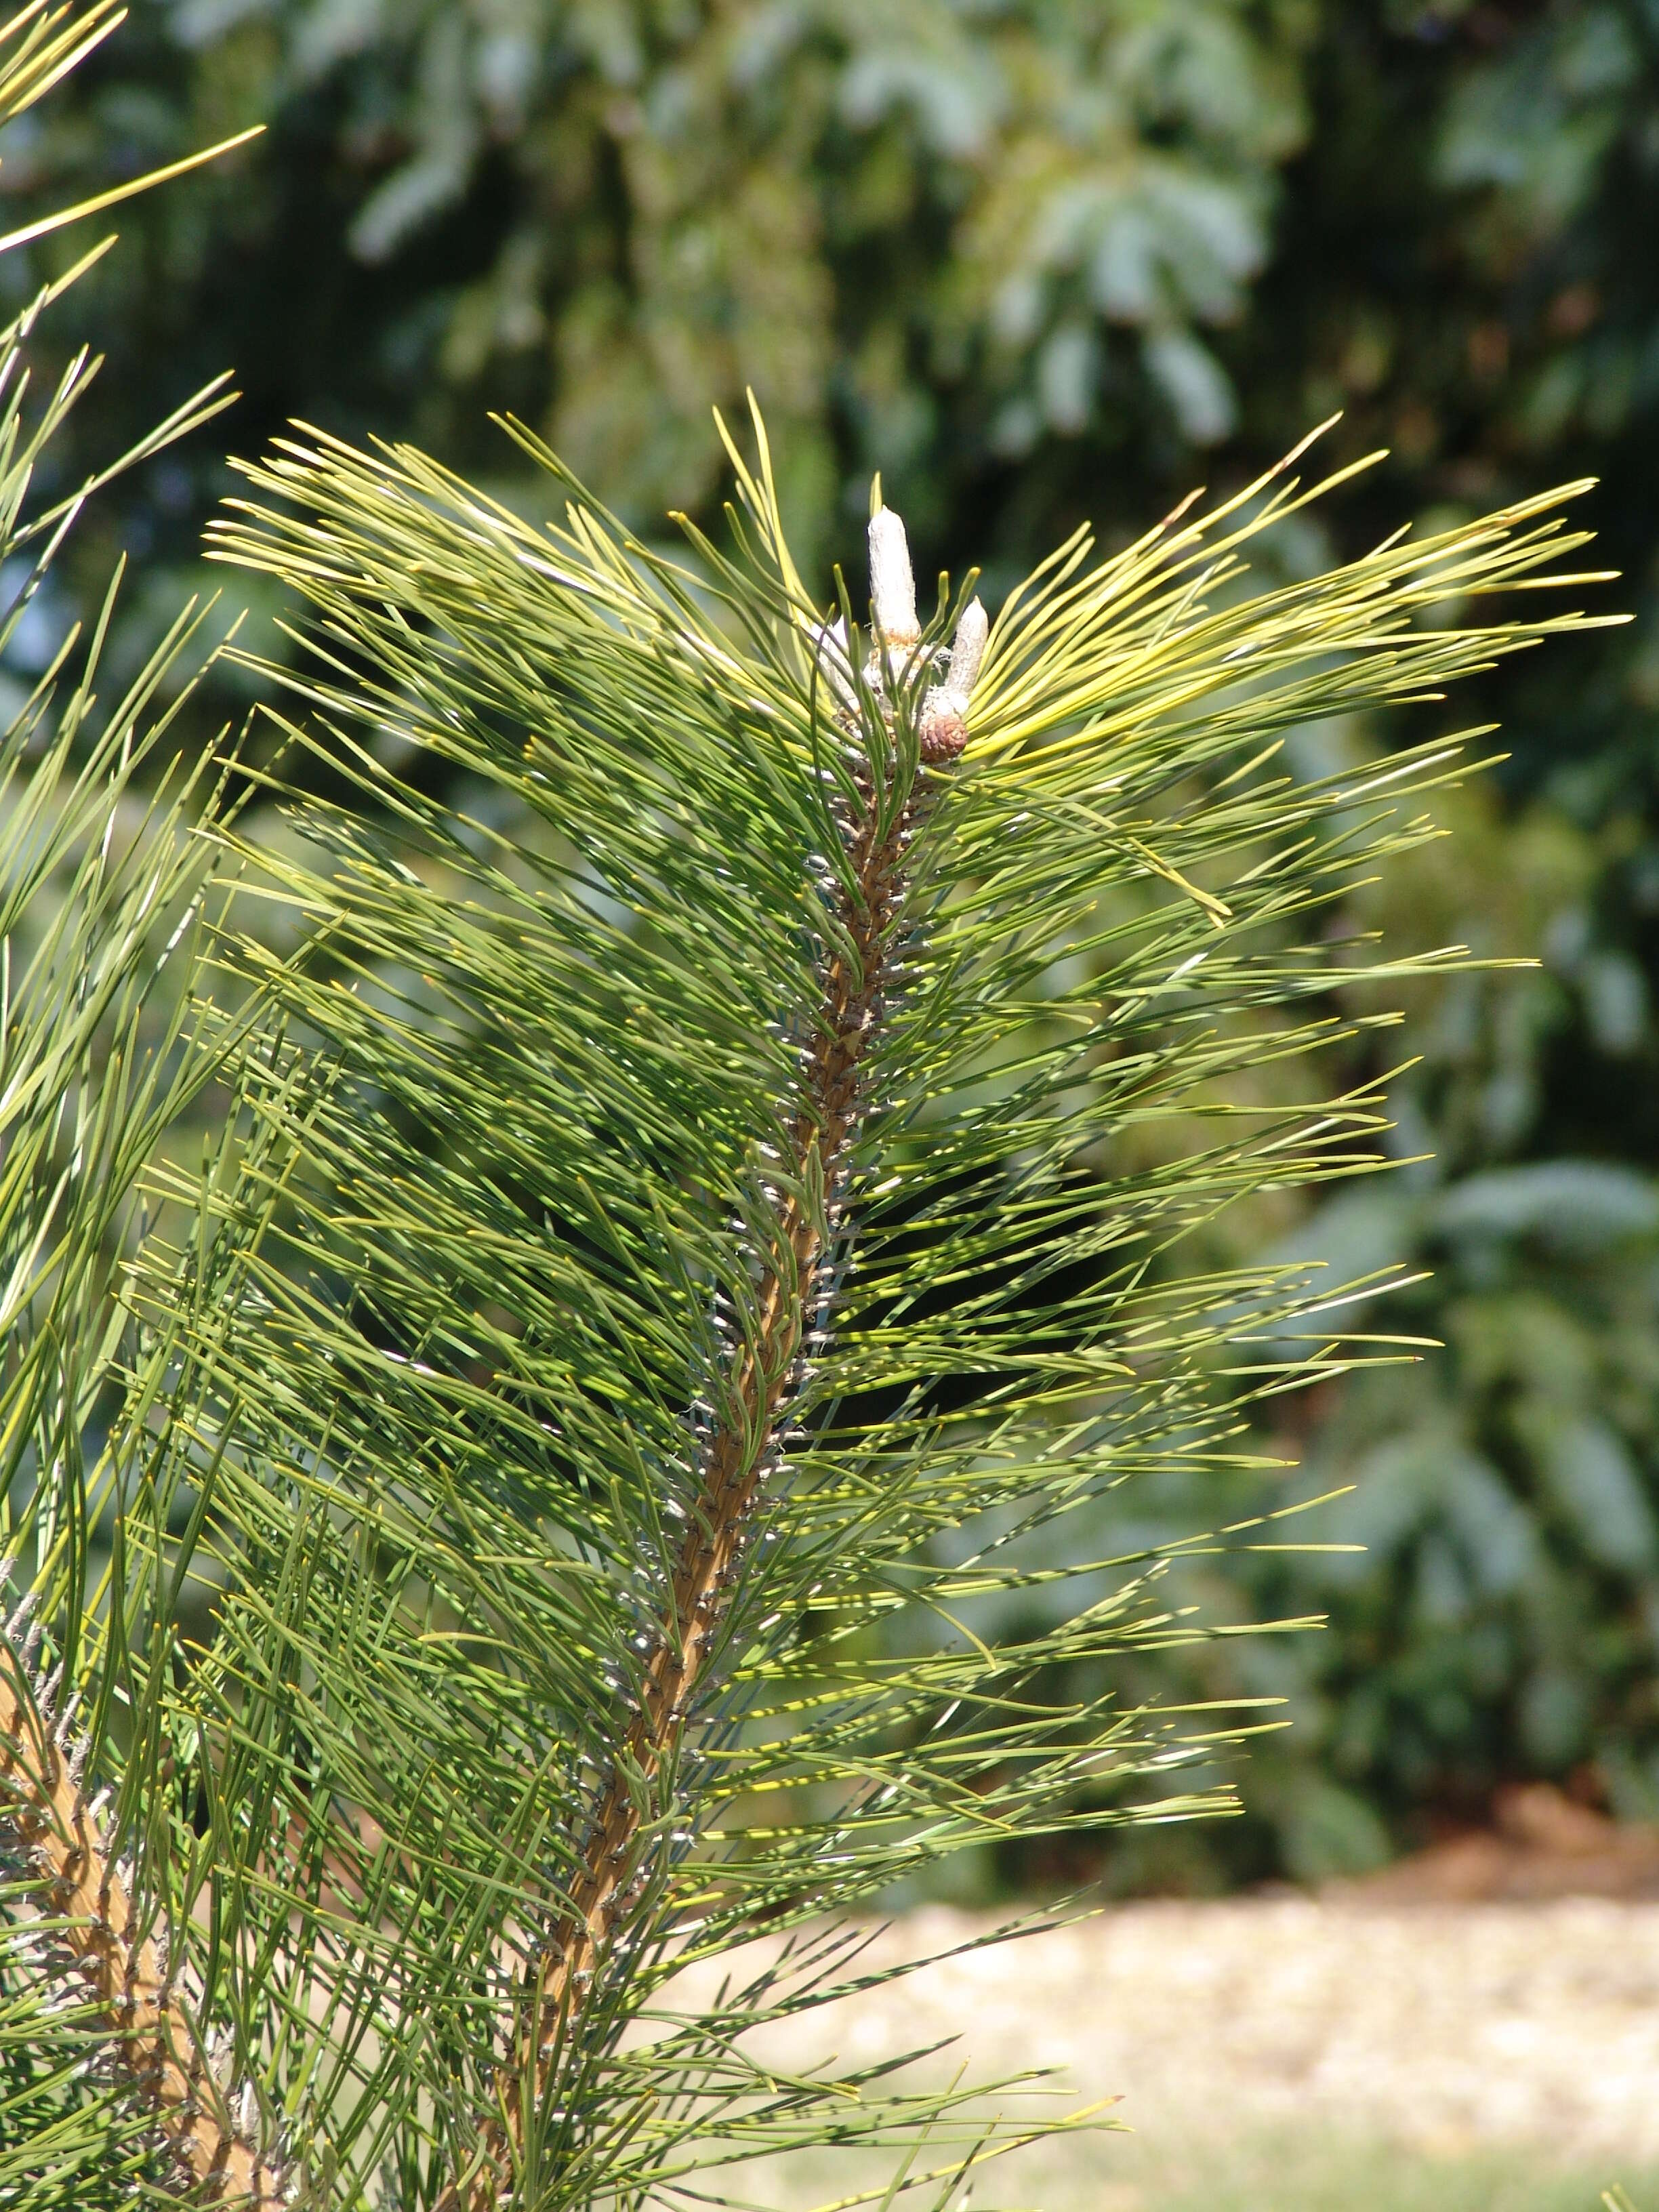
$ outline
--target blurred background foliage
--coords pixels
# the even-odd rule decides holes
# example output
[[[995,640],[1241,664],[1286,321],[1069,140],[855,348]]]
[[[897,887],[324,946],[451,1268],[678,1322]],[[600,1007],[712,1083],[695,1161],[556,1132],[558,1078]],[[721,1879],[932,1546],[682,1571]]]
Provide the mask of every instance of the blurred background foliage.
[[[1446,1351],[1285,1401],[1261,1448],[1284,1462],[1225,1499],[1126,1493],[1115,1533],[1125,1544],[1358,1484],[1285,1531],[1354,1551],[1267,1551],[1172,1571],[1172,1596],[1225,1619],[1328,1614],[1326,1635],[1229,1639],[1148,1663],[1147,1692],[1287,1695],[1297,1726],[1257,1742],[1243,1821],[1145,1840],[1106,1867],[979,1868],[974,1879],[1104,1874],[1117,1887],[1352,1872],[1486,1809],[1505,1782],[1544,1775],[1627,1816],[1659,1816],[1659,0],[134,0],[132,21],[61,99],[0,141],[4,225],[261,119],[264,140],[125,213],[125,245],[76,294],[109,362],[58,465],[73,478],[228,363],[245,392],[228,436],[251,452],[294,415],[348,434],[413,437],[514,501],[536,501],[486,409],[524,413],[641,529],[675,506],[707,516],[722,490],[707,410],[757,388],[787,466],[786,507],[807,558],[855,560],[872,467],[908,519],[921,565],[981,562],[993,596],[1085,514],[1112,539],[1162,512],[1195,480],[1231,485],[1338,408],[1337,460],[1386,444],[1390,462],[1272,554],[1291,573],[1362,548],[1406,515],[1437,520],[1583,471],[1602,480],[1585,507],[1638,620],[1511,668],[1480,705],[1503,725],[1507,759],[1443,799],[1454,840],[1425,848],[1354,918],[1408,946],[1455,941],[1541,964],[1413,987],[1392,1176],[1346,1187],[1307,1220],[1246,1213],[1212,1230],[1218,1246],[1316,1254],[1341,1279],[1401,1259],[1434,1272],[1360,1322],[1443,1339]],[[123,550],[141,571],[112,657],[118,678],[198,583],[200,524],[230,483],[211,432],[118,487],[11,638],[0,680],[26,682]],[[1315,769],[1389,742],[1388,729],[1304,732],[1296,765]],[[0,264],[19,298],[80,246],[58,239]],[[1385,1067],[1389,1031],[1344,1046],[1356,1083]]]

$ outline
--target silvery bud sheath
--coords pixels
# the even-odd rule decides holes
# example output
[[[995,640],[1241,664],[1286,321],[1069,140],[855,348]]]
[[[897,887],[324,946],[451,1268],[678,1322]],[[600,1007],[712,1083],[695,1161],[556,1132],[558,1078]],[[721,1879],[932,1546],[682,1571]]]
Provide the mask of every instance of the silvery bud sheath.
[[[915,580],[903,521],[896,510],[883,505],[872,514],[868,527],[870,586],[875,636],[866,678],[878,696],[884,691],[884,679],[897,682],[908,673],[920,635]],[[975,598],[959,617],[944,683],[928,688],[917,726],[922,760],[939,767],[958,757],[967,741],[967,714],[988,635],[988,619],[981,603]]]
[[[975,597],[964,609],[958,622],[944,684],[930,689],[925,700],[919,728],[921,758],[935,766],[957,758],[966,744],[969,708],[988,637],[988,620],[981,602]]]

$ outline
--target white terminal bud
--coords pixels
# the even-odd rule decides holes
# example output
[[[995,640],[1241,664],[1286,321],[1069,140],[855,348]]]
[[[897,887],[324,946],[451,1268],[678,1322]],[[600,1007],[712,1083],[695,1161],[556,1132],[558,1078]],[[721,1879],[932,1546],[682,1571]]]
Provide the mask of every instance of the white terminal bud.
[[[955,759],[962,752],[967,738],[966,719],[971,696],[983,657],[988,632],[988,620],[981,601],[975,597],[960,616],[944,684],[930,690],[925,698],[919,728],[921,757],[931,764],[939,765]]]
[[[889,647],[914,644],[920,634],[916,609],[915,586],[904,526],[896,511],[883,506],[872,516],[868,527],[870,585],[876,626]]]

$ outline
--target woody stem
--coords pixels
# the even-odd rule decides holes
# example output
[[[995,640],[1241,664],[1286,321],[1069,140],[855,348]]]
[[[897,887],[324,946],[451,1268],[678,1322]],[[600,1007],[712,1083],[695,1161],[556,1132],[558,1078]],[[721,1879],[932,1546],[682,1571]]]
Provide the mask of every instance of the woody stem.
[[[762,1486],[769,1448],[790,1413],[809,1309],[828,1234],[823,1218],[787,1187],[777,1196],[756,1294],[757,1327],[732,1355],[723,1406],[703,1456],[701,1488],[674,1565],[667,1602],[652,1634],[639,1700],[599,1790],[586,1846],[564,1911],[537,1960],[517,2051],[498,2075],[496,2106],[467,2178],[441,2199],[440,2212],[490,2212],[507,2191],[523,2133],[523,2086],[533,2077],[538,2099],[546,2090],[556,2056],[623,1917],[640,1856],[644,1791],[670,1759],[687,1729],[694,1688],[726,1613],[744,1529]],[[798,1107],[788,1129],[788,1183],[833,1191],[860,1127],[860,1074],[880,1015],[904,893],[903,862],[918,805],[913,797],[883,832],[867,794],[865,812],[848,837],[850,882],[838,890],[839,921],[852,953],[829,952]]]
[[[118,2070],[154,2118],[182,2197],[247,2212],[271,2212],[289,2199],[281,2175],[235,2124],[222,2092],[209,2073],[197,2034],[169,1978],[160,1947],[144,1927],[138,1904],[59,1741],[21,1691],[13,1654],[0,1667],[0,1820],[35,1869],[39,1883],[33,1912],[51,1928],[40,1941],[64,1972],[76,1975],[106,2034]]]

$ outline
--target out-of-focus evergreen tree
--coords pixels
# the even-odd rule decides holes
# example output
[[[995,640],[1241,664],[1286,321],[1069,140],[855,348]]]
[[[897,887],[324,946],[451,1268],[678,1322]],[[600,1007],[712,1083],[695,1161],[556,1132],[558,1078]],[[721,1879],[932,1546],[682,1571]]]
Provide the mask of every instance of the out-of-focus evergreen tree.
[[[97,333],[125,373],[76,416],[82,465],[228,361],[247,394],[230,434],[247,452],[292,413],[347,432],[410,436],[513,490],[489,406],[524,412],[634,521],[715,502],[706,410],[756,385],[789,461],[785,501],[811,557],[851,553],[878,465],[928,561],[985,559],[990,592],[1078,514],[1124,525],[1197,479],[1235,481],[1339,406],[1338,454],[1388,444],[1395,459],[1331,521],[1340,545],[1277,540],[1284,568],[1361,547],[1400,509],[1459,513],[1582,469],[1604,479],[1590,508],[1637,620],[1492,683],[1510,761],[1443,804],[1461,834],[1394,884],[1388,921],[1413,941],[1542,956],[1535,972],[1469,975],[1437,988],[1425,1059],[1396,1086],[1401,1171],[1333,1200],[1315,1224],[1244,1214],[1217,1235],[1324,1252],[1336,1277],[1400,1257],[1433,1267],[1434,1280],[1369,1317],[1448,1342],[1428,1364],[1382,1369],[1287,1409],[1279,1446],[1301,1468],[1262,1481],[1267,1504],[1359,1479],[1359,1499],[1308,1518],[1306,1534],[1368,1553],[1259,1555],[1257,1610],[1331,1613],[1333,1633],[1218,1646],[1203,1663],[1292,1696],[1299,1726],[1257,1749],[1247,1824],[1200,1840],[1237,1870],[1325,1873],[1359,1865],[1523,1772],[1571,1778],[1632,1812],[1659,1808],[1659,1044],[1650,998],[1659,970],[1659,9],[1646,0],[1424,7],[1385,0],[782,0],[715,6],[536,0],[139,0],[136,23],[61,116],[15,125],[0,149],[0,193],[15,211],[263,118],[259,146],[133,213],[136,241],[94,275]],[[149,563],[161,608],[224,480],[211,440],[153,467],[106,523]],[[1127,1512],[1188,1527],[1191,1502],[1142,1495]],[[1318,735],[1334,760],[1374,742],[1348,726]],[[51,608],[15,642],[13,655],[48,650]],[[1375,1032],[1354,1079],[1386,1064]]]
[[[1458,800],[1459,845],[1425,854],[1414,883],[1394,887],[1388,919],[1492,954],[1537,952],[1536,974],[1459,980],[1442,994],[1425,1060],[1397,1091],[1400,1151],[1436,1157],[1332,1205],[1320,1228],[1335,1274],[1404,1255],[1434,1269],[1434,1279],[1392,1314],[1447,1343],[1426,1364],[1382,1372],[1304,1413],[1303,1486],[1358,1480],[1358,1502],[1322,1518],[1321,1535],[1364,1542],[1364,1556],[1263,1562],[1261,1601],[1331,1612],[1334,1634],[1274,1647],[1278,1685],[1300,1684],[1301,1730],[1266,1750],[1256,1802],[1277,1820],[1256,1845],[1311,1875],[1361,1863],[1442,1814],[1474,1814],[1504,1780],[1540,1771],[1648,1818],[1659,1812],[1659,8],[1610,4],[1329,10],[1308,86],[1318,126],[1287,181],[1273,258],[1231,365],[1268,443],[1308,414],[1340,404],[1363,443],[1388,443],[1425,514],[1467,511],[1509,487],[1579,468],[1602,478],[1591,510],[1634,621],[1492,690],[1510,757],[1487,793]]]
[[[1302,68],[1316,17],[1304,0],[1158,0],[1093,9],[1057,0],[981,6],[934,0],[774,0],[728,7],[566,0],[148,0],[101,82],[89,82],[82,126],[45,125],[5,171],[15,192],[58,184],[94,156],[120,165],[234,118],[272,124],[260,150],[149,223],[136,273],[104,290],[107,338],[183,378],[187,359],[234,357],[248,394],[240,428],[249,444],[291,413],[412,435],[471,461],[509,465],[484,411],[507,404],[545,424],[562,453],[639,523],[710,503],[719,489],[706,437],[709,404],[765,393],[802,526],[822,544],[854,545],[873,467],[908,499],[925,542],[1000,541],[1010,563],[1112,470],[1126,514],[1149,478],[1181,481],[1191,449],[1228,436],[1238,409],[1213,337],[1237,322],[1271,251],[1278,173],[1304,137]],[[197,503],[173,477],[155,495],[183,514]]]

